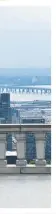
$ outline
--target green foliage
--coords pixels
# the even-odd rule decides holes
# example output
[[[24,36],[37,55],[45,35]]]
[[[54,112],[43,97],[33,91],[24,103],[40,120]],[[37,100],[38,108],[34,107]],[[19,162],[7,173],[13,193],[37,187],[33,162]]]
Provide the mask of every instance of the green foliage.
[[[51,160],[47,160],[47,162],[46,160],[47,164],[51,164]]]
[[[31,164],[35,164],[35,162],[36,161],[32,160],[28,163]]]

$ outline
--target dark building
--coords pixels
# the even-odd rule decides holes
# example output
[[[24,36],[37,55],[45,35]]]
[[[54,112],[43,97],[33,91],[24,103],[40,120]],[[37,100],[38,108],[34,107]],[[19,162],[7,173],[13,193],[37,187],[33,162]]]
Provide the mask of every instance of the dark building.
[[[45,123],[45,119],[43,118],[31,118],[27,119],[29,118],[24,119],[26,118],[22,119],[22,123]]]
[[[28,164],[32,159],[33,161],[36,157],[36,150],[35,137],[33,133],[27,133],[26,136],[26,157]],[[22,121],[22,123],[45,123],[45,119],[43,118],[23,118]]]
[[[10,94],[8,93],[1,93],[0,96],[0,120],[1,124],[2,122],[6,124],[8,123],[8,124],[12,122],[12,113],[10,105]],[[10,134],[6,134],[7,144],[7,150],[10,151],[12,150],[12,135]]]
[[[46,134],[46,144],[45,153],[45,157],[47,161],[51,161],[51,132],[47,133]]]
[[[1,93],[0,103],[1,111],[1,115],[4,119],[5,117],[5,123],[11,123],[12,118],[10,104],[10,94],[8,93]]]
[[[27,133],[26,136],[26,158],[28,163],[36,158],[36,150],[35,137],[33,133]],[[47,161],[51,161],[51,133],[47,134],[49,133],[46,133],[46,141],[45,154],[45,158]],[[25,123],[45,123],[45,119],[44,118],[42,119],[43,118],[39,119],[41,118],[36,119],[38,118],[31,120],[33,119],[30,119],[26,118],[28,119],[23,119],[22,122]]]
[[[14,124],[19,123],[20,123],[20,110],[16,109],[17,108],[12,108],[12,123],[16,123]]]
[[[36,158],[36,150],[35,137],[33,133],[27,133],[26,136],[26,159],[28,163]]]

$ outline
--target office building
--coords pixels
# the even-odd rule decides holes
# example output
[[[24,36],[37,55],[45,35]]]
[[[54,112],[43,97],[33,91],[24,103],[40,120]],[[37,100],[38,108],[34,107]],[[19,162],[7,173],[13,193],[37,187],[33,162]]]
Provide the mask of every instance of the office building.
[[[1,93],[0,96],[0,123],[4,123],[7,124],[8,122],[8,124],[12,122],[12,113],[10,105],[10,94],[8,93]],[[6,134],[7,146],[7,150],[11,151],[12,149],[12,135],[10,134]]]

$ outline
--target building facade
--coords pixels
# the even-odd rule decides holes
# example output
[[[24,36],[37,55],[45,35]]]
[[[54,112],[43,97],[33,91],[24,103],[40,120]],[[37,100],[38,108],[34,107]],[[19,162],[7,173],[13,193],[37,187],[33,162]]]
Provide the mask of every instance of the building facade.
[[[12,122],[12,113],[10,105],[10,94],[8,93],[1,93],[0,96],[0,123],[3,123],[8,124]],[[12,150],[12,135],[7,133],[6,135],[7,145],[7,150],[10,151]]]

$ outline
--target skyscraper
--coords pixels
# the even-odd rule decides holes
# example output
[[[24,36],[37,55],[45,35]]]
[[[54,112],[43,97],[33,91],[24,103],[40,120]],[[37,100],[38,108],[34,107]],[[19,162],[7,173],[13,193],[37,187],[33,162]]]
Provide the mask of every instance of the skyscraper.
[[[2,122],[6,124],[8,123],[8,124],[12,122],[12,114],[10,104],[10,94],[8,93],[1,93],[0,96],[0,120],[1,124]],[[7,144],[7,150],[11,151],[12,149],[12,135],[10,134],[6,134]]]
[[[1,93],[1,100],[0,98],[1,104],[1,113],[3,118],[5,118],[5,123],[11,123],[12,118],[11,115],[10,101],[10,94],[8,93]]]

